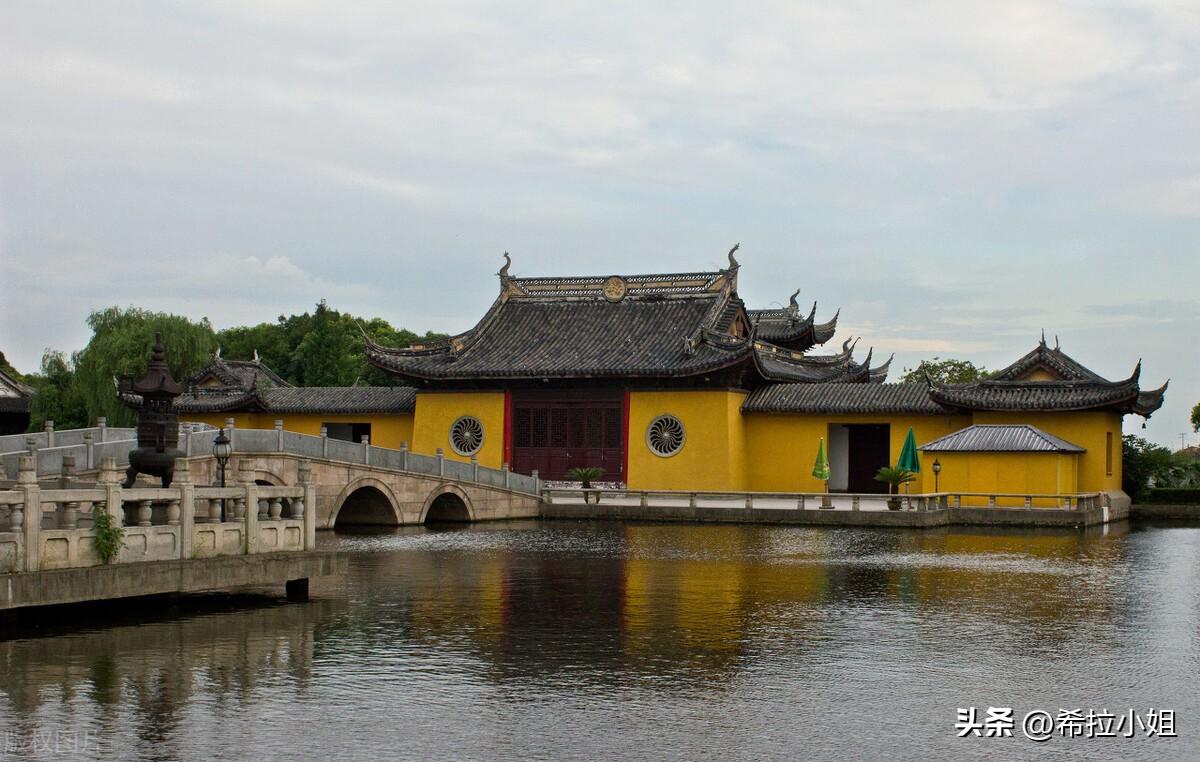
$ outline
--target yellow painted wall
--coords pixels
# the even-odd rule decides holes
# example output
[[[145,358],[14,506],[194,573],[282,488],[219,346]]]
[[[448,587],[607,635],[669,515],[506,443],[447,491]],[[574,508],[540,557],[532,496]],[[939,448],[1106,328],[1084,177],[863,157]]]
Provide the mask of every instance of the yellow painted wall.
[[[1078,490],[1083,492],[1121,490],[1121,451],[1122,417],[1116,413],[1098,412],[1017,413],[981,413],[975,413],[974,422],[978,424],[1029,424],[1086,449],[1086,453],[1078,457]],[[1112,472],[1107,474],[1106,459],[1107,435],[1112,434]]]
[[[1078,492],[1076,464],[1080,455],[1053,453],[999,453],[977,452],[968,453],[945,452],[924,454],[923,468],[932,463],[935,455],[942,467],[939,481],[941,492],[960,492],[1058,495]],[[964,498],[963,505],[986,505],[986,498]],[[1010,507],[1023,505],[1023,499],[1000,500],[1000,505]],[[1052,500],[1035,500],[1033,504],[1040,507],[1055,507],[1056,502]]]
[[[749,489],[756,491],[791,492],[819,492],[824,490],[824,483],[811,475],[820,438],[824,437],[828,448],[829,424],[890,424],[890,448],[889,463],[894,464],[898,460],[909,425],[913,427],[915,439],[919,445],[970,425],[970,417],[925,416],[851,415],[830,416],[747,414],[745,432]],[[911,491],[933,491],[933,479],[928,467],[933,459],[921,454],[922,477],[928,480],[928,485],[919,482],[912,484]]]
[[[417,394],[413,432],[412,451],[433,456],[438,448],[442,448],[447,458],[469,462],[470,458],[458,455],[451,447],[449,436],[451,426],[460,416],[469,415],[478,419],[484,426],[484,440],[477,457],[479,464],[498,469],[503,463],[505,416],[504,393],[484,391],[460,392],[422,392]]]
[[[322,423],[369,423],[371,427],[371,444],[398,450],[403,442],[412,442],[414,417],[411,413],[351,415],[255,413],[234,413],[201,415],[187,414],[181,416],[185,421],[206,423],[215,427],[223,427],[227,418],[233,417],[236,428],[255,429],[274,429],[275,421],[282,420],[286,431],[319,436]]]
[[[668,391],[635,391],[630,393],[628,458],[630,463],[626,482],[631,489],[661,489],[730,491],[746,489],[746,478],[744,418],[739,411],[747,393],[738,391],[672,390]],[[673,414],[684,424],[686,442],[678,453],[669,457],[657,456],[646,443],[646,432],[651,420],[662,414]]]

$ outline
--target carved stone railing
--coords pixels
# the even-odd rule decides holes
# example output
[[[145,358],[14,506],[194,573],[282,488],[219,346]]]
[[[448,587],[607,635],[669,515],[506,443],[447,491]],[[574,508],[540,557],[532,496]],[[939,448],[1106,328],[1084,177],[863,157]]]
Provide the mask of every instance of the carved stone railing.
[[[105,562],[96,551],[95,515],[105,511],[124,531],[122,546],[112,563],[193,559],[215,556],[311,550],[315,548],[315,517],[316,491],[307,462],[301,462],[296,485],[268,487],[253,483],[252,473],[243,470],[240,482],[223,488],[193,484],[187,460],[177,460],[175,481],[170,488],[144,487],[122,488],[115,459],[106,459],[93,486],[47,490],[38,483],[31,455],[21,459],[16,488],[0,491],[0,574],[98,566]]]
[[[235,454],[257,454],[286,453],[310,459],[330,460],[467,482],[532,495],[539,495],[541,484],[536,472],[529,475],[513,472],[506,463],[498,469],[480,465],[473,457],[470,463],[448,458],[440,447],[433,456],[412,452],[404,442],[399,449],[379,447],[366,442],[354,443],[328,437],[323,431],[318,437],[284,430],[282,421],[276,421],[274,429],[250,429],[234,427],[232,419],[227,419],[226,428]],[[59,476],[69,461],[77,471],[90,471],[111,457],[119,468],[128,465],[128,452],[137,446],[132,436],[117,441],[109,437],[103,441],[81,435],[74,437],[73,432],[58,432],[49,441],[57,442],[69,434],[80,442],[46,447],[30,442],[30,448],[0,452],[0,479],[15,479],[20,458],[33,456],[37,477]],[[207,425],[184,423],[180,425],[179,447],[187,458],[210,454],[217,430]]]
[[[542,490],[542,500],[547,503],[578,502],[589,504],[612,504],[683,507],[743,507],[747,509],[794,509],[887,510],[888,494],[746,492],[712,491],[590,489],[557,487]],[[922,511],[945,510],[952,508],[986,508],[996,510],[1087,510],[1108,505],[1108,496],[1104,493],[1037,494],[1031,493],[957,493],[927,493],[892,496],[900,498],[901,510]]]

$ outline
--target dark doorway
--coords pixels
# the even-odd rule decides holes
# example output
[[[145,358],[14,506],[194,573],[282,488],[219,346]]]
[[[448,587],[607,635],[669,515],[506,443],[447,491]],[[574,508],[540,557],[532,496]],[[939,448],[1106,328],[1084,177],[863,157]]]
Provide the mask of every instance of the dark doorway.
[[[888,489],[887,484],[873,479],[879,469],[889,465],[890,453],[890,424],[860,424],[847,426],[848,437],[847,491],[851,493],[886,493]]]
[[[380,490],[374,487],[365,486],[356,490],[347,497],[335,520],[335,527],[352,526],[397,526],[398,522],[389,500]]]
[[[427,512],[424,524],[439,523],[461,523],[470,521],[470,516],[466,505],[460,496],[453,493],[444,493],[433,500]]]
[[[326,430],[327,436],[331,439],[336,439],[349,442],[360,443],[364,436],[369,437],[371,433],[371,423],[321,423]]]
[[[513,395],[513,470],[526,475],[537,469],[541,478],[549,480],[564,480],[568,470],[577,467],[597,467],[605,469],[601,481],[624,481],[625,446],[623,428],[623,394],[619,392],[597,391],[589,394],[553,393],[529,393]]]

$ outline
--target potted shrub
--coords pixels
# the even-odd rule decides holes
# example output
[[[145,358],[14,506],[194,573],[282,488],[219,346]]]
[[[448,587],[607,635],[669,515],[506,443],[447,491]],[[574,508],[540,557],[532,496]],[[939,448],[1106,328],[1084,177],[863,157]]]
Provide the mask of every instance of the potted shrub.
[[[889,497],[887,501],[888,509],[892,511],[900,510],[902,501],[898,493],[901,485],[913,482],[916,478],[916,473],[906,469],[894,467],[882,467],[877,473],[873,479],[887,483],[889,487]]]
[[[605,469],[598,467],[578,467],[567,470],[566,477],[571,480],[581,482],[583,490],[588,490],[592,489],[592,481],[600,479],[604,475]],[[585,491],[585,501],[589,499]]]

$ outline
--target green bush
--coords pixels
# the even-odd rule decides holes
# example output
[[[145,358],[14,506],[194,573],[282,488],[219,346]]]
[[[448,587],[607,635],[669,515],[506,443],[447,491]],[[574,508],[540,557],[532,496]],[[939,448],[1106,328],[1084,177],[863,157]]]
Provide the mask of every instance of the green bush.
[[[577,467],[569,470],[566,473],[567,478],[574,481],[581,481],[584,488],[590,488],[592,480],[598,480],[604,475],[605,471],[603,468],[595,467]]]
[[[1200,504],[1200,489],[1194,488],[1175,488],[1159,487],[1149,489],[1145,502],[1163,504]]]
[[[105,563],[111,563],[118,555],[123,545],[124,533],[124,528],[114,522],[112,516],[105,511],[98,508],[94,510],[94,528],[95,534],[94,543],[98,554]]]

